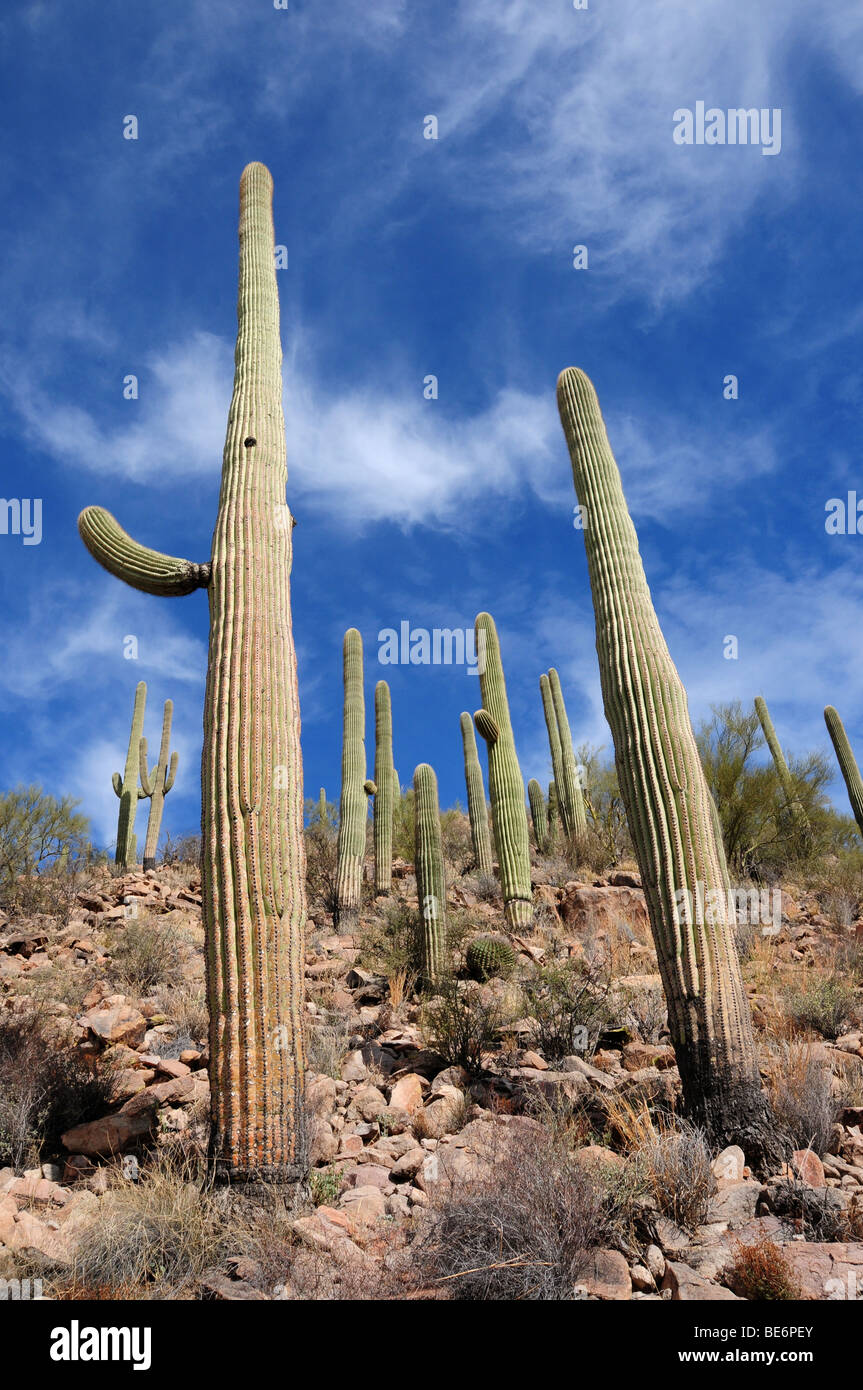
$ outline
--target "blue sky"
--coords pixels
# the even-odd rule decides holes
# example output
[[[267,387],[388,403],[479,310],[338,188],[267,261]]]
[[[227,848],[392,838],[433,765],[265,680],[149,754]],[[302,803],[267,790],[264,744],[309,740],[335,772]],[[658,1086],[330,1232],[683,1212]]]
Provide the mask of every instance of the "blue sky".
[[[42,544],[0,534],[0,746],[6,787],[22,780],[80,797],[103,844],[117,828],[110,773],[123,765],[135,682],[147,680],[149,743],[157,743],[163,699],[173,698],[180,769],[164,818],[172,832],[195,830],[207,629],[205,596],[166,601],[134,593],[97,568],[76,536],[76,513],[89,502],[107,506],[140,541],[204,561],[215,518],[235,329],[237,189],[243,164],[259,158],[274,174],[276,240],[288,247],[289,268],[280,272],[290,503],[296,517],[293,593],[307,795],[339,795],[342,634],[354,624],[365,637],[368,765],[373,761],[372,687],[382,675],[392,683],[396,767],[405,783],[420,760],[435,765],[444,804],[464,796],[458,713],[478,705],[477,680],[458,667],[379,667],[377,633],[388,626],[469,627],[481,608],[497,618],[524,777],[550,775],[537,677],[553,663],[560,668],[575,738],[611,747],[600,702],[590,591],[553,387],[562,366],[581,365],[597,384],[659,615],[697,722],[715,701],[765,694],[782,741],[793,752],[828,745],[821,711],[832,702],[863,753],[863,536],[825,533],[825,502],[862,486],[861,447],[863,271],[860,254],[863,12],[856,0],[815,7],[800,0],[592,0],[583,12],[566,0],[470,0],[426,6],[391,0],[291,0],[286,12],[263,0],[52,4],[7,2],[0,20],[2,71],[0,409],[4,497],[43,499]],[[702,99],[708,106],[782,108],[782,149],[674,144],[673,113]],[[573,245],[588,246],[589,269],[572,269]],[[139,400],[122,399],[126,374],[139,376]],[[726,374],[739,376],[739,400],[722,399]],[[739,637],[739,659],[723,659],[725,635]],[[138,637],[139,660],[123,659],[125,635]],[[139,139],[122,138],[126,115],[138,116]],[[438,376],[439,399],[423,399],[426,375]],[[425,116],[438,117],[438,140],[423,139]]]

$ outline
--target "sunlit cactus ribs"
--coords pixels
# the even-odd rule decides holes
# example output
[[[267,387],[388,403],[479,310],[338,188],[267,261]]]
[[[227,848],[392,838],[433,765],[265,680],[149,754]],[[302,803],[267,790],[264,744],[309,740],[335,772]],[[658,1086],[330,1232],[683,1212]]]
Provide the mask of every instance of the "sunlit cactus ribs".
[[[529,840],[524,784],[518,761],[512,730],[498,638],[494,622],[489,613],[479,613],[475,622],[477,650],[486,652],[479,676],[483,708],[474,715],[476,730],[487,743],[492,822],[507,924],[517,930],[530,925],[533,916]]]
[[[759,1166],[779,1158],[781,1146],[760,1078],[748,1001],[735,945],[735,914],[728,900],[728,877],[722,840],[716,835],[709,794],[690,724],[685,691],[670,656],[655,613],[621,483],[592,384],[583,372],[569,367],[558,378],[558,404],[571,458],[576,495],[586,518],[584,533],[596,623],[596,641],[605,711],[613,735],[618,778],[641,873],[678,1062],[686,1111],[718,1144],[739,1143],[751,1162]]]
[[[528,798],[534,830],[535,839],[538,852],[542,855],[546,854],[548,849],[548,819],[544,795],[541,786],[534,778],[528,782]]]
[[[553,849],[557,843],[558,829],[560,818],[559,800],[557,792],[556,782],[552,780],[548,785],[547,809],[548,831],[548,840],[549,850]]]
[[[428,982],[434,982],[444,973],[446,954],[446,883],[436,774],[428,764],[421,764],[415,770],[413,783],[415,823],[417,892],[422,931],[423,977]]]
[[[142,680],[136,687],[132,723],[123,778],[116,772],[112,778],[113,788],[120,801],[115,856],[115,865],[118,870],[125,871],[135,866],[137,859],[137,841],[135,833],[135,823],[138,800],[150,794],[138,785],[139,765],[139,749],[144,722],[147,688]]]
[[[176,751],[169,756],[173,707],[172,701],[166,700],[164,707],[162,732],[158,762],[148,774],[148,755],[146,738],[141,738],[139,749],[140,766],[139,771],[143,795],[150,798],[150,807],[143,860],[143,870],[154,869],[165,797],[173,787],[178,763],[178,755]]]
[[[386,681],[378,681],[375,690],[375,784],[376,788],[374,807],[375,891],[378,895],[389,895],[392,885],[392,856],[394,797],[394,781],[392,719],[390,692]]]
[[[805,836],[810,830],[809,820],[801,804],[790,772],[764,699],[760,696],[755,698],[755,709],[768,746],[789,812],[794,823]]]
[[[135,543],[102,509],[88,508],[79,519],[81,535],[91,552],[110,572],[148,593],[181,596],[200,586],[208,589],[210,628],[202,766],[203,907],[210,1030],[209,1055],[213,1158],[216,1177],[239,1185],[298,1180],[307,1169],[302,1118],[305,1062],[302,1017],[306,904],[300,721],[290,603],[292,518],[285,500],[286,460],[270,172],[261,163],[245,168],[240,183],[238,328],[233,396],[229,413],[219,503],[210,561],[199,565],[159,554]]]
[[[352,627],[345,634],[343,645],[343,668],[344,690],[342,772],[336,889],[336,916],[339,923],[348,924],[357,918],[360,906],[368,811],[366,782],[365,717],[362,638],[358,630]]]
[[[567,835],[572,839],[577,849],[583,846],[586,833],[586,815],[580,773],[575,760],[571,733],[558,672],[551,667],[547,675],[553,715],[556,726],[560,753],[560,771],[553,767],[560,803],[563,809]]]
[[[468,944],[465,954],[465,961],[468,974],[477,981],[482,982],[494,977],[505,977],[511,973],[515,967],[517,958],[512,946],[504,938],[490,935],[474,937]]]
[[[825,722],[830,736],[847,790],[852,810],[859,829],[863,835],[863,785],[858,766],[840,718],[835,708],[829,706],[824,709]]]
[[[473,723],[469,713],[463,711],[459,717],[463,743],[468,812],[474,856],[477,872],[490,877],[493,871],[493,860],[486,799],[481,767],[478,755]]]

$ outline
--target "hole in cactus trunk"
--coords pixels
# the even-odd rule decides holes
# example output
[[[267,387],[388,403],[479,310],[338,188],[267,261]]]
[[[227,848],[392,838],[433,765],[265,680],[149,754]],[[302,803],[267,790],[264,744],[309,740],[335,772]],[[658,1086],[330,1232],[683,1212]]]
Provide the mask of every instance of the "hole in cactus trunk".
[[[256,438],[249,436],[244,441],[244,448],[250,448],[256,445]]]

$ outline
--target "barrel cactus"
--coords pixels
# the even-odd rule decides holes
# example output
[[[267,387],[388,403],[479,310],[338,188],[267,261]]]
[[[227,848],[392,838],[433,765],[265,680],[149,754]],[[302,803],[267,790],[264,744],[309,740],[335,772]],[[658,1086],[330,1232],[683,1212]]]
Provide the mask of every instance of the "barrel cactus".
[[[432,983],[444,973],[446,956],[446,884],[436,775],[430,765],[422,764],[415,769],[413,784],[415,821],[417,894],[422,928],[422,950],[423,976],[426,982]]]
[[[650,596],[637,541],[594,388],[584,372],[569,367],[558,378],[558,406],[570,453],[576,494],[588,520],[584,532],[595,616],[597,647],[604,706],[613,737],[618,778],[642,878],[687,1111],[719,1145],[740,1143],[752,1163],[763,1165],[780,1157],[775,1125],[761,1082],[748,1001],[735,945],[736,915],[729,900],[729,880],[722,840],[716,833],[709,793],[689,719],[685,691],[669,653]],[[710,903],[706,913],[696,905]]]
[[[507,923],[516,931],[529,926],[533,917],[529,840],[524,784],[518,761],[512,730],[497,631],[492,616],[481,612],[476,619],[476,650],[485,652],[479,676],[483,708],[474,715],[476,730],[487,743],[492,821]]]
[[[136,687],[131,730],[123,777],[114,772],[112,779],[113,788],[120,801],[115,856],[115,866],[122,873],[135,866],[137,859],[137,841],[135,833],[135,823],[138,801],[149,794],[138,783],[140,759],[140,747],[145,713],[147,686],[142,680]]]
[[[169,756],[173,708],[172,700],[167,700],[164,706],[162,731],[158,763],[148,772],[147,738],[141,738],[139,747],[141,787],[144,795],[150,798],[150,806],[143,861],[143,869],[155,869],[155,860],[164,805],[164,799],[173,787],[178,763],[178,755],[176,751]]]
[[[222,468],[222,482],[210,560],[200,565],[139,546],[103,508],[88,507],[78,520],[81,537],[96,559],[111,573],[143,592],[176,597],[205,587],[209,597],[210,626],[202,766],[203,913],[210,1031],[211,1145],[215,1176],[247,1191],[302,1178],[307,1168],[303,1120],[305,1057],[303,1032],[304,936],[306,913],[300,720],[290,601],[293,520],[285,500],[286,470],[278,299],[275,269],[271,175],[261,163],[246,166],[240,184],[238,328],[234,383]]]
[[[374,825],[375,872],[375,891],[377,895],[388,895],[391,891],[392,883],[394,788],[392,717],[389,687],[385,681],[378,681],[375,690],[375,727],[376,731]]]
[[[344,688],[342,777],[336,885],[337,920],[342,924],[355,922],[359,912],[366,839],[367,807],[365,738],[365,711],[363,685],[363,652],[361,635],[357,629],[351,628],[345,634],[343,646],[343,670]]]
[[[479,762],[473,722],[468,712],[461,712],[460,719],[463,746],[468,812],[476,871],[483,876],[491,877],[493,870],[493,860],[486,799],[481,767]]]
[[[863,834],[863,785],[858,766],[840,718],[835,708],[829,706],[824,709],[825,722],[832,741],[842,775],[845,782],[852,810],[859,828]]]
[[[479,982],[498,977],[504,978],[513,972],[516,962],[516,955],[508,941],[501,937],[490,935],[474,937],[468,944],[465,956],[467,970],[471,977]]]

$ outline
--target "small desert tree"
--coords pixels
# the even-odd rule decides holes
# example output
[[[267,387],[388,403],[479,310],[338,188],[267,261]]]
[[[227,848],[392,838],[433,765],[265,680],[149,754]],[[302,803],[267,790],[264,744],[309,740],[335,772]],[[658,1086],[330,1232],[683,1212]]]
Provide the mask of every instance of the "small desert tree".
[[[82,855],[87,847],[90,821],[77,811],[78,802],[67,797],[59,799],[45,793],[40,786],[20,787],[0,794],[0,902],[7,906],[16,904],[39,876]]]

